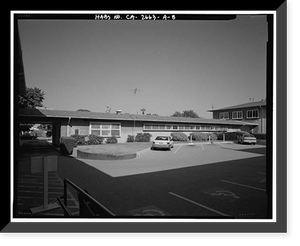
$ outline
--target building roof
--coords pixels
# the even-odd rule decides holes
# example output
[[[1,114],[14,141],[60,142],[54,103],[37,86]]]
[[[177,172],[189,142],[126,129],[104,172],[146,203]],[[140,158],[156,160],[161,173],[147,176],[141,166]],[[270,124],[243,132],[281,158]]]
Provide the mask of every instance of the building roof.
[[[234,109],[247,108],[260,107],[258,106],[265,107],[266,105],[266,100],[260,100],[262,101],[250,102],[247,103],[231,106],[223,108],[207,110],[209,112],[220,111]]]
[[[158,122],[183,123],[207,124],[240,125],[251,125],[255,126],[259,124],[253,123],[240,121],[228,120],[213,119],[195,118],[177,117],[167,116],[143,115],[129,114],[123,114],[105,113],[97,112],[77,111],[61,110],[45,109],[29,108],[24,109],[19,109],[19,117],[31,117],[48,118],[74,118],[79,119],[102,120],[120,120],[150,122]]]

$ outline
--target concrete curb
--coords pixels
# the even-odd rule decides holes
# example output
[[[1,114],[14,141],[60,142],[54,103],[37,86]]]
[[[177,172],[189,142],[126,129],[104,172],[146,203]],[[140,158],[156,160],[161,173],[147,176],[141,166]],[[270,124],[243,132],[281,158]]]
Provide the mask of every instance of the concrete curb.
[[[90,153],[82,151],[77,149],[77,158],[85,159],[100,160],[120,160],[129,159],[133,159],[137,157],[137,153],[121,154],[108,154],[94,153]]]

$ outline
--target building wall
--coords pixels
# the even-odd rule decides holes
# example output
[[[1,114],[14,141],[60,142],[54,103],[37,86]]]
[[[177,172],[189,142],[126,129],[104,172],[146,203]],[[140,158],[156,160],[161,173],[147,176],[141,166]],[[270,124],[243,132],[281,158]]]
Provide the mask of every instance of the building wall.
[[[194,130],[192,131],[187,129],[181,130],[148,130],[144,129],[144,122],[138,121],[117,121],[99,120],[77,119],[71,119],[70,121],[66,120],[62,120],[60,127],[60,132],[61,136],[70,136],[76,134],[76,129],[78,129],[79,135],[87,135],[91,134],[90,124],[91,122],[114,123],[121,123],[121,136],[117,138],[119,143],[125,143],[129,135],[134,135],[134,136],[138,133],[149,133],[152,135],[151,140],[152,142],[158,135],[170,135],[174,132],[184,132],[188,136],[193,132],[217,132],[223,130],[210,130],[212,131],[201,129],[203,130]],[[248,126],[240,127],[242,126],[226,126],[226,131],[233,131],[242,130],[250,132],[250,127]],[[165,125],[171,124],[167,122],[156,123],[156,122],[151,123],[145,122],[146,124]],[[171,123],[174,125],[186,125],[181,123]],[[185,124],[187,125],[192,125],[194,124]],[[211,123],[209,126],[213,126]]]

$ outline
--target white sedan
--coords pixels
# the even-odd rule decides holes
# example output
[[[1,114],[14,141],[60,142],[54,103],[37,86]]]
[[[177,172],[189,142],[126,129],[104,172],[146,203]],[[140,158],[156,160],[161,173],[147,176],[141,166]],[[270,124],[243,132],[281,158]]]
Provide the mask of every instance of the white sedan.
[[[157,149],[155,148],[163,149],[167,149],[172,150],[170,149],[174,147],[174,143],[171,137],[169,136],[157,136],[153,142],[152,144],[152,148],[150,149]]]
[[[241,144],[243,143],[256,144],[257,140],[256,140],[255,136],[254,136],[251,134],[244,134],[240,136],[238,136],[238,143],[242,143]]]

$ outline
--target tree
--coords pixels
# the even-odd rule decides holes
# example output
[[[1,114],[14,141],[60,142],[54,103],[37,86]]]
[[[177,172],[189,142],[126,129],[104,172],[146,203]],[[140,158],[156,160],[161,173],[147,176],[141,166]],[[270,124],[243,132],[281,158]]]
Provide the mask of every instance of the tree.
[[[41,107],[43,106],[42,101],[43,103],[45,93],[40,89],[36,87],[32,88],[27,87],[25,95],[19,95],[19,100],[18,104],[19,108],[30,108]]]
[[[177,111],[170,116],[175,117],[180,117],[195,118],[200,118],[198,114],[195,112],[193,111],[195,110],[184,110],[183,113],[182,113],[178,111]]]
[[[30,108],[41,107],[43,106],[42,101],[43,103],[45,93],[40,89],[36,87],[32,88],[27,87],[25,95],[19,95],[19,99],[18,104],[19,108]],[[20,123],[19,127],[19,131],[22,132],[28,132],[33,125],[34,124]]]
[[[183,115],[183,117],[194,118],[199,118],[198,114],[192,110],[184,110],[183,113],[182,117]]]
[[[177,110],[174,114],[173,112],[173,115],[170,116],[174,117],[184,117],[181,115],[183,114],[178,111]]]

